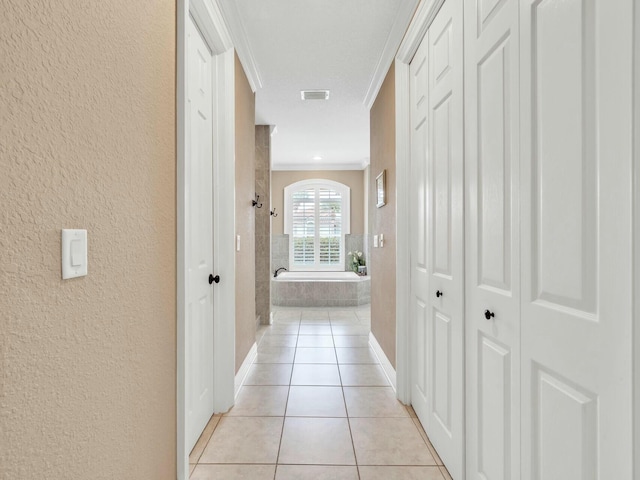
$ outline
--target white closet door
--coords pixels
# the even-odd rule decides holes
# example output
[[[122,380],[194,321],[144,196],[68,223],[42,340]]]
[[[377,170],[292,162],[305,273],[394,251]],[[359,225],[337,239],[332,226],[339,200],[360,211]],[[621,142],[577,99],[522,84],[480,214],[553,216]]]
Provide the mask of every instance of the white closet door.
[[[415,55],[410,66],[411,138],[411,187],[410,215],[411,255],[411,293],[410,320],[412,363],[412,404],[420,419],[428,418],[429,384],[429,338],[430,330],[427,322],[429,305],[428,290],[429,263],[427,244],[427,152],[428,126],[428,63],[427,59],[428,43],[425,38]]]
[[[632,479],[632,441],[631,192],[632,17],[634,0],[562,0],[522,0],[521,5],[521,82],[522,324],[522,478],[552,480]]]
[[[190,17],[187,27],[187,47],[188,51],[187,90],[188,98],[186,175],[187,179],[186,200],[187,246],[187,314],[186,318],[187,354],[186,362],[187,446],[191,451],[213,413],[213,288],[209,282],[209,276],[213,271],[213,197],[212,193],[213,175],[213,102],[212,55]]]
[[[465,68],[466,216],[466,285],[465,316],[466,346],[467,478],[471,480],[495,480],[518,479],[520,470],[520,301],[519,188],[519,72],[518,1],[465,0]]]
[[[429,384],[428,417],[421,419],[434,446],[455,480],[464,479],[464,276],[463,204],[464,200],[463,156],[464,152],[463,115],[463,0],[447,0],[432,23],[427,34],[428,46],[428,102],[427,209],[427,239],[429,262],[427,325],[428,358],[427,363]]]

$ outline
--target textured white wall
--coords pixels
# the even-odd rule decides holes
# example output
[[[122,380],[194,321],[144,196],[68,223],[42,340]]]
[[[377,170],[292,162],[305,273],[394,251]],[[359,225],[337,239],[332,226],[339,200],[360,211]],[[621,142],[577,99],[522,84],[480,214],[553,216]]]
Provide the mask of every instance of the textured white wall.
[[[175,70],[175,2],[164,0],[54,1],[0,0],[0,479],[175,479]],[[60,228],[87,228],[89,247],[89,276],[62,282],[60,270]]]

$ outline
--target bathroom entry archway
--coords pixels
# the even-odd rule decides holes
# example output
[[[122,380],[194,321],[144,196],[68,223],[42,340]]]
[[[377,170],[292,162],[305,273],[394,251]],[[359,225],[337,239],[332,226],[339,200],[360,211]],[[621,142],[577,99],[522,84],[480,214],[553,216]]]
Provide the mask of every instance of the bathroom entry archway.
[[[212,412],[226,412],[234,403],[235,327],[235,245],[233,236],[221,234],[235,230],[235,210],[220,207],[229,203],[224,200],[234,196],[235,174],[233,161],[227,160],[234,158],[234,54],[233,46],[220,12],[215,9],[215,4],[204,0],[177,0],[177,87],[176,91],[177,135],[176,195],[177,201],[177,374],[176,382],[177,413],[177,480],[186,480],[189,475],[189,446],[187,390],[189,343],[187,324],[191,282],[188,275],[192,241],[188,220],[191,213],[189,200],[190,182],[189,146],[193,140],[189,138],[189,104],[188,91],[189,31],[193,32],[193,23],[210,51],[211,79],[211,104],[212,123],[211,127],[212,161],[207,189],[211,192],[213,208],[209,215],[213,235],[210,256],[212,260],[211,275],[219,277],[219,283],[212,285],[213,309],[209,331],[212,335],[212,365],[207,365],[207,375],[213,374]]]

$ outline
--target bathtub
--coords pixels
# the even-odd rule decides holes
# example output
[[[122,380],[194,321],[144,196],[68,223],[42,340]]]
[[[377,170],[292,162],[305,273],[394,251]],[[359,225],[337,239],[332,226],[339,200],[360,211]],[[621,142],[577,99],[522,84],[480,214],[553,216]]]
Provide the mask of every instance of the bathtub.
[[[293,272],[282,272],[275,278],[271,278],[271,290],[272,304],[278,306],[317,307],[350,306],[356,306],[370,303],[370,276],[359,276],[353,272],[335,272],[323,271],[319,272],[303,271],[295,271]]]

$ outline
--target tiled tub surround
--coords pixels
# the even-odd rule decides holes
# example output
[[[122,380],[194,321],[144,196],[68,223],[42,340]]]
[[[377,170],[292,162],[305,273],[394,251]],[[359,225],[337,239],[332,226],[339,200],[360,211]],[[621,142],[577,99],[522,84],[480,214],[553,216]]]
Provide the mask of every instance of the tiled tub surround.
[[[364,305],[370,303],[370,277],[366,276],[361,277],[352,272],[284,272],[279,274],[277,278],[272,278],[271,291],[273,305],[296,307],[327,307]]]
[[[345,271],[352,271],[351,263],[351,259],[347,252],[350,252],[358,251],[362,252],[367,265],[369,256],[368,239],[369,235],[357,234],[345,234]]]
[[[289,234],[275,234],[271,236],[271,276],[273,276],[273,272],[278,268],[283,267],[289,269]]]
[[[255,193],[260,196],[260,201],[263,205],[261,209],[255,208],[255,263],[256,317],[264,324],[268,324],[270,320],[270,289],[271,267],[270,263],[271,253],[271,243],[270,239],[271,223],[270,207],[271,203],[270,192],[270,137],[271,127],[267,125],[256,125],[255,130]]]

